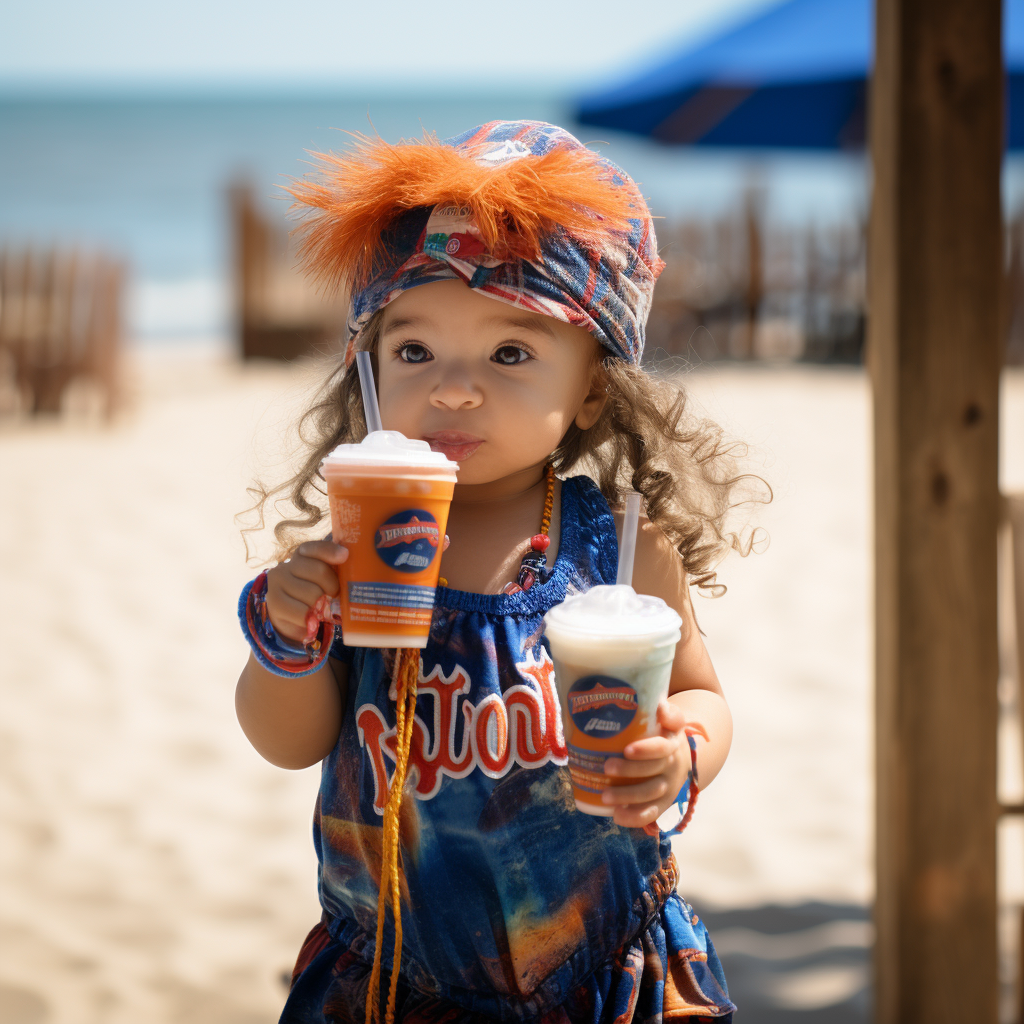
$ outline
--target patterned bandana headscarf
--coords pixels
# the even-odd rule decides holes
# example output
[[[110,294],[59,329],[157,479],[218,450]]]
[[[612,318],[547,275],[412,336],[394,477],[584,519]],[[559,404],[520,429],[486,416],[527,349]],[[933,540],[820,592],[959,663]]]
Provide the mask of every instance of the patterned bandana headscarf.
[[[626,190],[629,214],[620,218],[623,230],[601,226],[607,220],[600,209],[590,209],[594,230],[586,237],[559,224],[540,237],[540,258],[494,258],[483,239],[469,199],[452,198],[399,211],[380,233],[379,257],[368,280],[357,282],[351,293],[346,361],[350,362],[358,345],[356,340],[371,316],[409,288],[435,281],[457,279],[495,299],[587,329],[611,354],[638,365],[643,350],[644,331],[656,278],[664,265],[657,254],[655,232],[648,208],[632,180],[614,164],[588,151],[575,137],[557,126],[535,121],[494,121],[440,143],[481,167],[497,169],[562,151],[580,159],[584,173],[603,179],[605,186]],[[321,220],[332,214],[331,200],[349,181],[339,175],[340,184],[323,186],[315,201],[300,187],[292,192],[302,204],[319,207]],[[316,269],[319,252],[309,247],[306,261]],[[415,145],[403,144],[388,151],[415,150]],[[544,170],[539,168],[536,179],[545,186]],[[335,166],[345,167],[344,161],[333,158]]]

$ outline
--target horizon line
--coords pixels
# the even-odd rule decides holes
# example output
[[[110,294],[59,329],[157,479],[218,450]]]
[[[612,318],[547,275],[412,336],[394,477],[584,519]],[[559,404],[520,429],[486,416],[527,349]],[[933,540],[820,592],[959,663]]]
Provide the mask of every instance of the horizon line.
[[[467,96],[464,84],[432,80],[425,82],[415,78],[368,80],[318,79],[284,79],[273,81],[262,79],[227,80],[214,78],[198,80],[164,79],[159,80],[50,78],[31,80],[0,78],[0,102],[14,100],[84,100],[238,99],[343,98],[347,99],[380,98],[406,99],[413,96],[437,99],[467,100],[517,97],[573,103],[589,88],[589,82],[562,80],[539,83],[534,79],[487,82],[476,85],[471,96]]]

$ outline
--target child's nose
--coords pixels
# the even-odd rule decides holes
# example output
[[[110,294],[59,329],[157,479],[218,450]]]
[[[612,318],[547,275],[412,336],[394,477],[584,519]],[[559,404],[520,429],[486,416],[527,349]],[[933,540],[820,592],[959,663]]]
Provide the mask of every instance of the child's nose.
[[[470,375],[460,370],[454,369],[444,375],[433,390],[430,397],[431,403],[435,407],[453,410],[462,410],[476,408],[482,403],[482,394]]]

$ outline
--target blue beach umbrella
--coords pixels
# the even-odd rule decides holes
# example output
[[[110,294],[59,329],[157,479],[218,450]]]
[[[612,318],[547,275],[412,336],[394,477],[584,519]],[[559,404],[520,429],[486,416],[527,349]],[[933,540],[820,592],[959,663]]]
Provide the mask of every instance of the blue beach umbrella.
[[[865,144],[867,79],[873,60],[873,0],[787,0],[707,41],[680,50],[620,82],[581,98],[577,116],[581,123],[652,137],[665,143],[713,146],[825,149],[857,149]],[[1024,0],[1007,0],[1004,10],[1004,46],[1007,75],[1007,140],[1009,149],[1024,149]]]

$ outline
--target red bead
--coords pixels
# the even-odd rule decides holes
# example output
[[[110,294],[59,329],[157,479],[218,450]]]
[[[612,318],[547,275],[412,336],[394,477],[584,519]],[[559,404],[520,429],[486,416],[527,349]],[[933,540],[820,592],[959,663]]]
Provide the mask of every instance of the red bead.
[[[548,549],[550,542],[550,537],[543,534],[539,534],[531,537],[531,548],[535,551],[542,553]]]
[[[522,587],[515,583],[510,582],[504,587],[503,593],[507,595],[512,595],[522,591]]]

